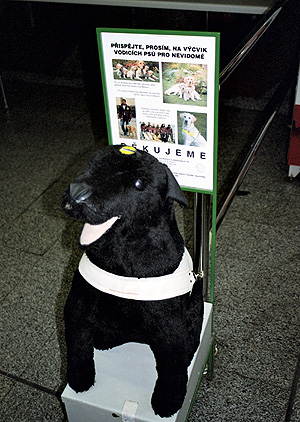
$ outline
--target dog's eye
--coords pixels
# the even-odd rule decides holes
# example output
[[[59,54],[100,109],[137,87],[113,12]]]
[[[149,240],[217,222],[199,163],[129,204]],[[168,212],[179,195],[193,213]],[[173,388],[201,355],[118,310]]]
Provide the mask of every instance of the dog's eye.
[[[135,183],[135,187],[139,190],[143,190],[145,188],[145,184],[141,179],[137,179]]]

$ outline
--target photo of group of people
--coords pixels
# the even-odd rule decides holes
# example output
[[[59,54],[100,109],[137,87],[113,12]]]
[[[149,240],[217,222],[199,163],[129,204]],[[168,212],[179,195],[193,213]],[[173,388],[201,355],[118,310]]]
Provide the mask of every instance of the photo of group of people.
[[[160,123],[162,124],[156,124],[148,122],[148,123],[144,122],[140,123],[140,140],[153,141],[167,143],[175,143],[174,136],[174,126],[170,124]]]
[[[141,60],[135,60],[137,61],[129,60],[119,60],[113,59],[112,62],[114,77],[114,79],[122,79],[134,81],[141,81],[158,82],[160,81],[159,72],[159,66],[158,62],[152,62]]]

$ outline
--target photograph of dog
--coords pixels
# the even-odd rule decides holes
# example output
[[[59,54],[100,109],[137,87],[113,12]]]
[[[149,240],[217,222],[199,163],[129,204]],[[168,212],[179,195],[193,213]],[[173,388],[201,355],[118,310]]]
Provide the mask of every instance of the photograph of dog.
[[[140,140],[151,141],[166,143],[170,143],[175,144],[175,139],[174,135],[175,131],[175,126],[170,124],[164,123],[152,123],[148,122],[147,124],[144,122],[140,122]]]
[[[206,88],[207,74],[207,65],[175,63],[162,63],[163,103],[180,104],[184,104],[202,106],[207,106],[207,92]]]
[[[206,114],[202,113],[196,113],[192,114],[187,112],[178,112],[178,132],[179,136],[178,143],[182,145],[201,147],[206,147],[207,145],[206,135],[207,129],[207,118]]]
[[[95,383],[94,349],[105,350],[130,342],[149,344],[156,361],[157,380],[152,394],[151,403],[154,413],[162,417],[170,417],[181,408],[187,391],[188,367],[199,345],[203,316],[202,279],[194,276],[193,264],[177,225],[174,207],[175,200],[181,207],[187,207],[187,201],[175,178],[167,166],[148,153],[127,146],[115,145],[103,148],[91,159],[84,170],[64,191],[62,208],[69,217],[82,221],[83,227],[80,237],[80,246],[84,252],[73,278],[72,286],[65,307],[65,331],[67,350],[67,380],[70,387],[76,392],[88,391]],[[101,373],[96,381],[101,383]]]
[[[141,60],[135,60],[137,61],[129,60],[121,60],[113,59],[112,64],[114,79],[131,80],[136,81],[160,82],[159,67],[159,62],[152,62]]]
[[[131,125],[127,125],[126,127],[128,132],[128,136],[133,138],[136,139],[137,139],[137,135],[135,126]]]
[[[118,118],[118,128],[119,136],[122,138],[126,137],[130,137],[137,140],[136,119],[135,99],[131,98],[126,99],[122,97],[116,97],[116,110]]]

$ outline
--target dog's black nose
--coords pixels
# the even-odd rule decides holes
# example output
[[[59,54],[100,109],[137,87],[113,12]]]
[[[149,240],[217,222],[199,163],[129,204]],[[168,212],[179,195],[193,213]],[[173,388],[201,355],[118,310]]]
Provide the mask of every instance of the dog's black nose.
[[[92,189],[91,188],[87,183],[83,182],[72,182],[70,186],[70,197],[78,203],[80,203],[84,201],[90,197],[92,193]]]

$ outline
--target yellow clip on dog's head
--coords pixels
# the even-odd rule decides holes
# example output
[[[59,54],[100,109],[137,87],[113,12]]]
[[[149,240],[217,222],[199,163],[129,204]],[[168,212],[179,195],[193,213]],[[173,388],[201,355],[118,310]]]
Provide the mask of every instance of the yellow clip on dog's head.
[[[136,148],[135,148],[131,146],[125,146],[121,148],[120,147],[120,152],[125,155],[129,155],[137,153],[136,152]]]

